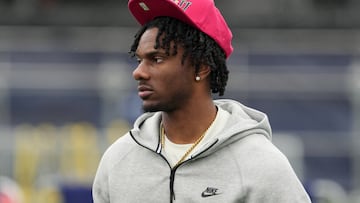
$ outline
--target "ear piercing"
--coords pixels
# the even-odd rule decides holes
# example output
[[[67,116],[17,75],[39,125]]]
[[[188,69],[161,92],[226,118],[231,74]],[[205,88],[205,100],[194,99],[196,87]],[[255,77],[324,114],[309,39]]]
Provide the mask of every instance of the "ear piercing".
[[[196,81],[200,81],[201,80],[200,76],[196,76],[195,79]]]

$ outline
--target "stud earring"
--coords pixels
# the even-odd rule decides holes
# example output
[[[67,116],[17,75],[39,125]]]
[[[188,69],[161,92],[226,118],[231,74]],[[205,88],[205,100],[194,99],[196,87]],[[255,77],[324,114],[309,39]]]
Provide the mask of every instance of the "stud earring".
[[[196,76],[195,79],[196,81],[200,81],[201,77],[200,79],[200,76]]]

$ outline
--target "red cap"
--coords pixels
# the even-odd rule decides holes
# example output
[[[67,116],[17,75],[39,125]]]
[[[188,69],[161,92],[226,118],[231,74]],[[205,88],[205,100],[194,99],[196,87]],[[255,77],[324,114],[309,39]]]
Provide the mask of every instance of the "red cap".
[[[232,54],[233,48],[231,43],[232,37],[232,33],[220,12],[215,5],[213,0],[129,0],[128,5],[130,11],[141,25],[143,25],[148,22],[159,16],[169,16],[178,19],[195,27],[205,33],[217,42],[219,46],[223,49],[227,58]]]

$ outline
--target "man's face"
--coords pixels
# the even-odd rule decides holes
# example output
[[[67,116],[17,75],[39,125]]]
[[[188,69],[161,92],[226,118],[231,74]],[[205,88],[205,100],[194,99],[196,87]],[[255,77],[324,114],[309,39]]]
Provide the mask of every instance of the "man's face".
[[[195,74],[194,73],[194,68],[190,66],[187,59],[183,65],[181,60],[182,58],[183,50],[182,46],[178,46],[178,53],[174,56],[168,56],[162,48],[155,49],[156,37],[158,32],[158,28],[150,28],[143,33],[136,51],[136,54],[139,64],[133,72],[134,79],[138,81],[138,95],[143,101],[143,109],[147,112],[161,111],[170,112],[179,109],[182,105],[186,105],[187,102],[191,97]]]

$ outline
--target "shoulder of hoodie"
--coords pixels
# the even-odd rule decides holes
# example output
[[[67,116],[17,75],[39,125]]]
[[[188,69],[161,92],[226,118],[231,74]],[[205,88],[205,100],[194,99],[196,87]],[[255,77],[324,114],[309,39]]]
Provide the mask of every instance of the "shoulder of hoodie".
[[[122,161],[123,157],[124,157],[133,150],[134,150],[136,146],[135,143],[131,137],[130,132],[127,132],[127,133],[119,138],[106,149],[101,159],[101,165],[109,170],[111,169],[117,164]]]
[[[280,177],[288,176],[296,176],[286,156],[268,139],[264,135],[260,134],[253,134],[245,137],[234,144],[230,146],[230,150],[235,158],[243,176],[243,178],[247,179],[258,180],[262,180],[270,178],[275,180]]]
[[[124,135],[120,137],[113,143],[107,148],[102,157],[101,162],[102,165],[106,165],[107,168],[110,169],[120,162],[122,161],[122,159],[134,150],[139,149],[137,144],[132,137],[131,132],[132,131],[138,131],[140,126],[148,119],[153,117],[152,121],[153,120],[156,120],[156,115],[158,118],[159,114],[159,113],[144,113],[135,121],[133,129],[132,129]]]
[[[237,162],[238,168],[243,184],[251,194],[257,196],[260,198],[267,198],[269,202],[291,202],[304,202],[310,202],[307,194],[300,180],[284,154],[263,135],[259,134],[254,134],[243,138],[243,139],[230,147]]]
[[[104,202],[109,202],[109,200],[104,200],[109,197],[109,192],[108,183],[111,172],[115,168],[116,165],[120,164],[123,159],[134,147],[132,143],[130,134],[129,132],[119,138],[112,144],[106,149],[101,159],[94,179],[93,188],[93,197],[95,201]]]

